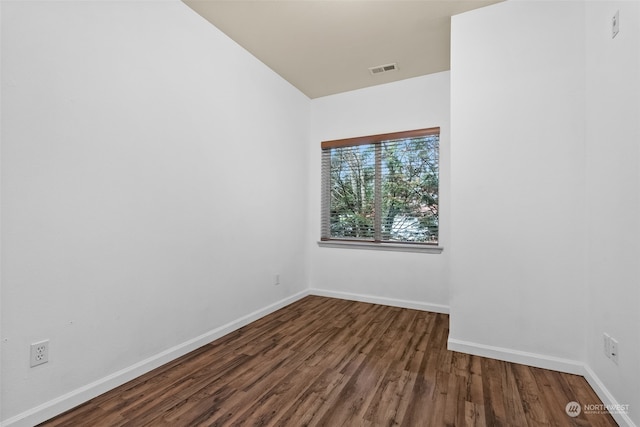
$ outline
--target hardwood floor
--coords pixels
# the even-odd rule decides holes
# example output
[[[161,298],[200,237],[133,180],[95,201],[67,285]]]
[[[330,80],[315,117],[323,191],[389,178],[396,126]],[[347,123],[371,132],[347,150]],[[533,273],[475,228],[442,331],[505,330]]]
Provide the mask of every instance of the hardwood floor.
[[[568,416],[564,408],[570,400],[586,404],[601,403],[583,377],[447,351],[448,315],[313,296],[309,296],[151,372],[140,377],[47,422],[42,426],[255,426],[259,425],[290,426],[542,426],[616,426],[609,414],[581,414],[574,418]]]

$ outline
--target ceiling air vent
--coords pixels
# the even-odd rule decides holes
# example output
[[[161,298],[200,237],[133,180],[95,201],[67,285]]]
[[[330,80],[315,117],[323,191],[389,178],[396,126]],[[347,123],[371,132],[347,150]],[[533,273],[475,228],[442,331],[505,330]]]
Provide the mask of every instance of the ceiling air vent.
[[[387,72],[393,71],[397,71],[398,69],[397,64],[395,63],[390,63],[392,64],[387,64],[373,67],[369,68],[370,73],[373,75],[381,74]]]

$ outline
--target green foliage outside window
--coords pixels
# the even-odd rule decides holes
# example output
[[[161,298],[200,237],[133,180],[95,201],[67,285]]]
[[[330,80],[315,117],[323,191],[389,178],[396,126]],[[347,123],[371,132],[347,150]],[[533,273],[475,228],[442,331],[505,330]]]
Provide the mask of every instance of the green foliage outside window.
[[[328,239],[348,239],[401,242],[438,243],[439,137],[436,133],[423,136],[397,139],[373,143],[339,147],[327,149],[330,159],[323,168],[330,166],[329,178],[324,170],[324,179],[328,179],[329,205],[324,201],[323,209],[328,209],[328,230],[324,230],[323,235],[329,233]]]

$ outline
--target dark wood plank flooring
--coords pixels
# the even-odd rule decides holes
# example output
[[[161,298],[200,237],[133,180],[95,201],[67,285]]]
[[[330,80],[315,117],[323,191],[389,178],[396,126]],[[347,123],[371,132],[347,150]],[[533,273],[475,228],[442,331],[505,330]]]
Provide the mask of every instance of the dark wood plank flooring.
[[[567,402],[601,403],[583,377],[447,351],[448,315],[313,296],[309,296],[228,335],[46,422],[42,426],[312,426],[580,426],[616,426],[609,414],[581,414],[574,419],[564,411]]]

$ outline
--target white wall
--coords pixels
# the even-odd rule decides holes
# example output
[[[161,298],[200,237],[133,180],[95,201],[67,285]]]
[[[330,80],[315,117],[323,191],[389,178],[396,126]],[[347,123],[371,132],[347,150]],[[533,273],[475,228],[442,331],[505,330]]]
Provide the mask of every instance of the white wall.
[[[386,303],[412,306],[439,311],[448,311],[448,251],[450,242],[449,231],[449,72],[425,76],[311,100],[311,138],[309,154],[309,203],[310,227],[307,234],[309,257],[309,284],[314,292],[321,290],[326,294]],[[317,242],[320,236],[320,141],[432,127],[440,126],[441,173],[440,190],[441,210],[440,241],[445,250],[440,254],[406,253],[318,247]]]
[[[310,101],[299,92],[179,1],[145,2],[28,1],[2,3],[2,415],[5,421],[60,397],[137,364],[306,289],[304,230],[306,226],[306,167]],[[50,363],[29,369],[29,343],[50,338]],[[281,286],[272,285],[279,272]]]
[[[577,369],[573,363],[584,359],[585,284],[584,142],[584,4],[577,2],[515,2],[502,3],[453,17],[452,25],[452,125],[451,290],[450,295],[452,348],[519,361],[519,352],[542,357],[565,370]]]
[[[587,155],[587,225],[588,247],[589,320],[587,324],[587,363],[618,403],[629,404],[629,415],[636,425],[640,424],[640,171],[640,1],[599,1],[586,3],[587,88],[586,131]],[[619,340],[619,365],[604,356],[602,338],[604,331]],[[615,38],[611,37],[611,19],[617,10],[620,17],[620,32]]]
[[[310,101],[180,2],[42,2],[0,2],[2,25],[2,262],[0,419],[25,426],[77,400],[186,350],[228,327],[311,290],[318,293],[451,312],[451,347],[465,351],[571,371],[586,367],[612,401],[631,405],[630,417],[640,425],[639,267],[640,205],[639,2],[508,2],[453,17],[453,70]],[[320,141],[412,129],[441,126],[441,255],[317,247],[320,225]],[[51,340],[51,362],[36,368],[28,368],[29,343],[46,338]],[[608,332],[620,341],[620,363],[617,367],[601,355],[601,332]],[[608,34],[610,15],[621,9],[621,34],[612,41]],[[453,127],[449,127],[450,77]],[[592,196],[602,197],[598,210],[593,208]],[[273,287],[274,274],[280,274],[282,285]]]
[[[629,404],[629,412],[614,415],[620,424],[640,425],[640,336],[639,332],[640,272],[640,148],[640,2],[621,2],[510,1],[454,17],[452,28],[452,182],[451,321],[450,348],[584,374],[605,403]],[[603,355],[602,332],[611,334],[620,341],[620,362],[617,366]],[[620,10],[621,34],[611,39],[611,17]]]

